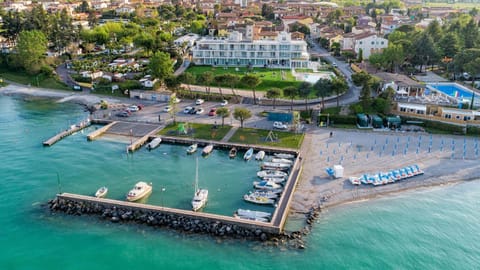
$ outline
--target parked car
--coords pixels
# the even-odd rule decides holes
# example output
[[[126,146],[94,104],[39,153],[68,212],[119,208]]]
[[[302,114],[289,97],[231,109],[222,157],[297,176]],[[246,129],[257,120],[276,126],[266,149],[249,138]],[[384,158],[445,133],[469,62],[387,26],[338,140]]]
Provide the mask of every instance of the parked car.
[[[163,111],[166,112],[170,112],[173,108],[169,105],[165,107],[164,107]]]
[[[228,101],[227,100],[223,100],[220,104],[220,106],[224,107],[224,106],[228,105]]]
[[[202,99],[197,99],[195,103],[196,105],[200,105],[204,103],[204,100]]]
[[[189,106],[188,106],[184,108],[183,113],[188,114],[189,114],[193,107]]]
[[[115,116],[120,117],[129,117],[130,113],[127,111],[122,111],[115,114],[117,115]]]
[[[192,107],[190,111],[187,113],[192,114],[196,114],[197,110],[195,107]]]
[[[196,114],[203,114],[204,113],[204,109],[203,108],[199,108],[196,112]]]
[[[129,106],[126,110],[130,112],[136,112],[140,110],[138,106],[134,105],[130,105],[132,106]]]
[[[288,128],[287,125],[283,124],[282,122],[276,121],[273,124],[273,128],[280,129],[286,129]]]
[[[211,116],[216,116],[216,108],[213,108],[209,111],[208,115]]]

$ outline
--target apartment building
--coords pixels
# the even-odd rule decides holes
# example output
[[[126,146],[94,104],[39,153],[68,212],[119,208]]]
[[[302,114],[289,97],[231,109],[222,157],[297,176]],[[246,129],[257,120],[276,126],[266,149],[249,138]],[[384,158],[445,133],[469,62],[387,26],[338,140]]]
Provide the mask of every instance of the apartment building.
[[[192,51],[193,56],[192,60],[195,64],[200,65],[231,66],[249,66],[260,67],[283,68],[307,68],[310,56],[307,51],[307,43],[303,40],[298,40],[292,39],[291,34],[286,32],[280,32],[275,39],[270,39],[258,40],[243,36],[241,32],[233,31],[227,38],[211,37],[204,37],[198,41]]]

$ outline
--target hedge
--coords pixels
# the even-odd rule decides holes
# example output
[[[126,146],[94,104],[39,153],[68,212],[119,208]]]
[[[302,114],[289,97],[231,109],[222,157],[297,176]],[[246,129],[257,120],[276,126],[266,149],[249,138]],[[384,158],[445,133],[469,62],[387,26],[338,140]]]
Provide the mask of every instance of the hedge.
[[[418,121],[423,122],[423,125],[421,125],[427,129],[431,129],[440,130],[445,132],[455,134],[460,133],[458,134],[463,134],[465,133],[465,129],[463,125],[458,125],[435,121],[420,118],[406,117],[402,117],[402,122],[404,125],[408,121]]]
[[[356,125],[356,120],[357,120],[356,116],[348,115],[330,115],[329,118],[330,123],[334,125],[335,124],[343,124]]]
[[[467,124],[467,134],[470,135],[480,135],[480,127],[474,126],[468,126]]]

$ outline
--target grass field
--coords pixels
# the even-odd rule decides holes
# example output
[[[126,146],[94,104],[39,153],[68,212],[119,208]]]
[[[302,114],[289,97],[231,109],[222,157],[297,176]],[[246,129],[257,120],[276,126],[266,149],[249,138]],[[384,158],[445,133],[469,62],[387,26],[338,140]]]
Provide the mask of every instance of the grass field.
[[[198,77],[203,73],[207,72],[207,71],[211,72],[215,75],[228,74],[232,74],[241,77],[249,73],[253,74],[259,77],[261,82],[256,88],[256,90],[261,91],[266,91],[274,87],[282,89],[291,86],[297,87],[302,82],[296,81],[290,70],[287,69],[283,70],[278,69],[258,68],[254,68],[249,72],[246,67],[238,67],[238,69],[233,67],[223,68],[225,67],[199,66],[194,66],[189,68],[188,68],[186,72],[193,74]],[[252,90],[247,87],[239,83],[233,88],[245,89]],[[221,85],[225,87],[230,87],[230,85]]]
[[[218,125],[217,128],[214,128],[214,125],[210,124],[190,123],[178,123],[176,124],[171,124],[167,126],[158,133],[160,135],[174,136],[183,137],[187,137],[199,139],[212,140],[220,141],[227,134],[231,127],[226,125],[224,126]],[[185,130],[189,130],[187,134],[179,134],[178,130],[179,124],[184,124]]]
[[[304,137],[304,133],[295,133],[279,131],[274,131],[274,133],[277,137],[277,140],[272,142],[272,141],[267,140],[268,133],[271,131],[266,130],[247,128],[239,128],[229,141],[230,142],[261,145],[280,147],[296,149],[299,149],[303,141]]]
[[[47,78],[41,75],[33,76],[23,72],[8,70],[3,67],[0,71],[0,77],[7,80],[21,84],[28,85],[45,88],[63,90],[72,90],[64,84],[51,77]]]

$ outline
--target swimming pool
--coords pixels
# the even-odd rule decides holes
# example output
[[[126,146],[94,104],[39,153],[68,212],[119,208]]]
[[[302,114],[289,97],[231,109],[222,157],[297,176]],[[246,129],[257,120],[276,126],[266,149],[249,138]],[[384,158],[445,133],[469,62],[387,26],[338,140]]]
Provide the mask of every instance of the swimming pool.
[[[427,87],[431,90],[440,92],[451,97],[462,99],[471,99],[472,97],[472,91],[456,83],[436,83],[434,84],[428,84]]]

